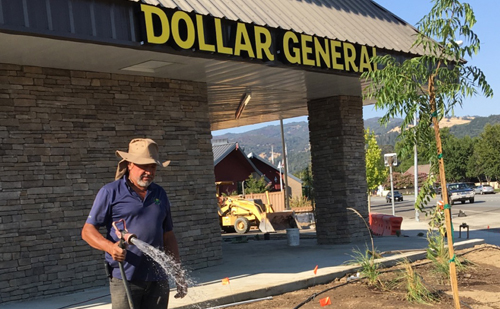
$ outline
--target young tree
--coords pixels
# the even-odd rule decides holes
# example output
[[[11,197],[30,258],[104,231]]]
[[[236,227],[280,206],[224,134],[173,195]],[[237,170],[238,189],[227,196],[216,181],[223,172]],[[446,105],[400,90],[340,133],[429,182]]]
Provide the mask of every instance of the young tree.
[[[248,179],[245,180],[245,193],[263,193],[267,190],[268,186],[269,185],[265,182],[264,177],[256,178],[254,178],[252,174],[251,174]]]
[[[304,169],[295,175],[297,177],[302,180],[303,195],[308,198],[312,200],[314,191],[313,186],[313,181],[312,170],[309,164],[309,166]]]
[[[438,166],[445,206],[446,231],[451,234],[450,210],[447,195],[443,153],[439,128],[439,121],[445,115],[451,114],[456,106],[461,106],[464,98],[481,93],[488,97],[492,96],[493,92],[482,71],[478,68],[466,64],[463,57],[471,57],[480,50],[480,41],[472,29],[477,20],[470,5],[456,0],[433,0],[433,6],[430,12],[417,23],[419,32],[413,47],[423,49],[422,55],[399,62],[389,54],[371,59],[380,65],[383,69],[363,73],[363,77],[372,81],[366,89],[366,96],[376,100],[375,108],[387,109],[387,113],[380,120],[385,123],[395,116],[403,116],[402,133],[402,140],[406,141],[406,147],[409,151],[419,141],[429,143],[433,141],[431,127],[433,128],[437,152],[431,159],[433,166]],[[460,309],[452,235],[447,235],[450,258],[450,281],[453,293],[455,307]],[[417,111],[420,119],[416,126],[410,127]],[[423,188],[419,194],[429,196],[431,192]],[[422,208],[422,204],[417,201],[416,207]]]
[[[378,146],[374,133],[369,131],[368,128],[365,132],[366,158],[366,176],[368,192],[368,204],[370,210],[371,200],[371,196],[370,192],[376,189],[379,185],[383,183],[388,176],[387,169],[384,165],[383,159],[381,154],[381,150]]]

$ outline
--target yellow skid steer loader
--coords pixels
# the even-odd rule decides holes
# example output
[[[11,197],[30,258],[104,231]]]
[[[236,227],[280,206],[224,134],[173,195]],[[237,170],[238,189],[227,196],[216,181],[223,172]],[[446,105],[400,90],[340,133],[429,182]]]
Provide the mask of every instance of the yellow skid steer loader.
[[[269,204],[269,197],[268,204],[263,204],[261,200],[247,200],[242,197],[225,197],[220,194],[220,185],[233,185],[232,181],[220,181],[216,183],[216,188],[218,203],[218,211],[220,219],[220,223],[223,230],[227,232],[235,231],[240,234],[248,233],[251,226],[258,226],[261,232],[268,233],[289,228],[295,228],[299,227],[293,211],[274,212],[272,205]]]

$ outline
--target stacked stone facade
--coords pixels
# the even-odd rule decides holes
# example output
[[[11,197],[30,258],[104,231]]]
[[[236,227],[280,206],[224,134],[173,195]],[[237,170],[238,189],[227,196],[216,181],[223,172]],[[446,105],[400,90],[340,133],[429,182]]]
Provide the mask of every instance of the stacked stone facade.
[[[95,195],[102,185],[113,180],[118,160],[114,150],[127,150],[130,139],[137,137],[150,137],[159,144],[162,159],[172,161],[169,167],[158,171],[156,181],[165,188],[171,200],[175,231],[184,265],[192,269],[206,267],[220,263],[222,255],[214,186],[213,159],[206,87],[203,83],[138,76],[76,71],[47,68],[0,64],[0,263],[0,302],[19,301],[24,299],[65,293],[104,285],[107,281],[103,266],[103,253],[88,246],[81,238],[81,229],[92,205]]]
[[[316,231],[319,244],[331,244],[346,243],[368,238],[369,233],[363,220],[354,212],[346,208],[352,208],[358,211],[366,221],[368,217],[367,192],[364,141],[364,128],[362,114],[362,101],[360,97],[339,96],[329,98],[314,100],[308,102],[312,170],[314,183],[316,208]]]

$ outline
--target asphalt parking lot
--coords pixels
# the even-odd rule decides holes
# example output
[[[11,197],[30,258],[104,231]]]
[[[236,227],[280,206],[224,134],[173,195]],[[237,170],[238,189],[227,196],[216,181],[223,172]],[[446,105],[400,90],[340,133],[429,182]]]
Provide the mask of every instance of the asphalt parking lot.
[[[467,202],[464,204],[459,203],[452,206],[451,211],[454,222],[466,223],[472,228],[477,229],[500,228],[500,194],[478,195],[475,196],[475,202],[471,203]],[[395,201],[394,206],[395,215],[403,217],[406,220],[411,220],[416,221],[416,212],[414,207],[415,195],[404,195],[404,201]],[[392,203],[387,203],[384,197],[371,197],[371,212],[392,215]],[[440,198],[432,198],[425,209],[428,212],[432,211]],[[423,221],[429,220],[425,213],[419,213],[419,219]],[[459,216],[460,210],[466,216]]]

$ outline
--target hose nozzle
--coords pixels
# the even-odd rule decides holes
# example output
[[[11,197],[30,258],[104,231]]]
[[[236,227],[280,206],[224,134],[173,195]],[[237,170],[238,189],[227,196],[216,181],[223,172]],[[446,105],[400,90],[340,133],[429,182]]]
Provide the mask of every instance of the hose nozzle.
[[[125,242],[129,244],[133,244],[133,240],[131,239],[136,238],[138,237],[135,234],[126,232],[127,233],[122,233],[122,238]]]
[[[115,229],[115,232],[118,238],[123,241],[129,244],[133,244],[132,242],[132,238],[137,238],[137,236],[135,234],[131,233],[130,234],[126,228],[125,220],[124,219],[120,219],[120,220],[113,222],[112,225]],[[116,224],[121,222],[123,226],[123,229],[119,229]]]

